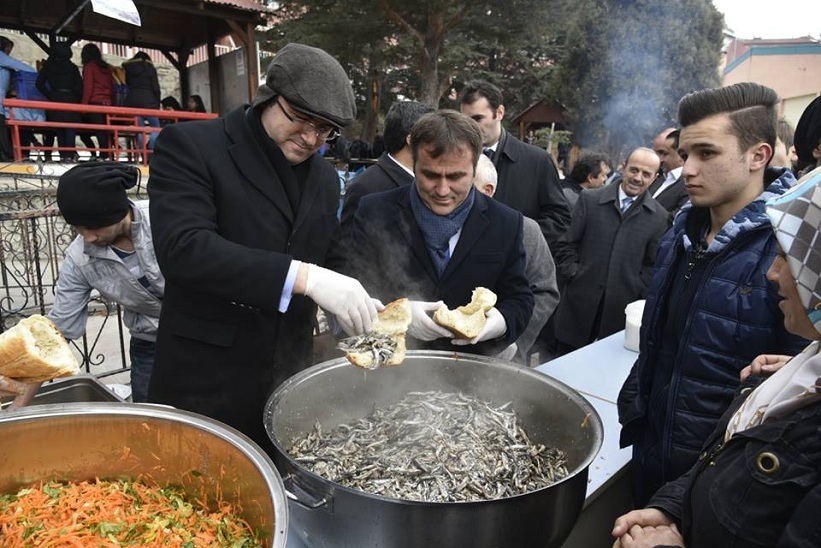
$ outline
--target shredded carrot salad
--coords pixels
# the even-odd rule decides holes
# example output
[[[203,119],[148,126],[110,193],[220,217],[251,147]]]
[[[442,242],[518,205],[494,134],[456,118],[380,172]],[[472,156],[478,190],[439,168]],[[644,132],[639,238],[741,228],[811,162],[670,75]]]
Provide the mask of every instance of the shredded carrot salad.
[[[0,495],[0,544],[4,547],[92,547],[155,546],[187,548],[211,546],[238,548],[262,546],[259,537],[239,515],[236,508],[226,502],[217,502],[218,511],[209,510],[201,501],[189,502],[181,487],[153,487],[141,481],[121,480],[104,482],[99,479],[93,482],[45,482],[30,488],[25,488],[12,495]]]

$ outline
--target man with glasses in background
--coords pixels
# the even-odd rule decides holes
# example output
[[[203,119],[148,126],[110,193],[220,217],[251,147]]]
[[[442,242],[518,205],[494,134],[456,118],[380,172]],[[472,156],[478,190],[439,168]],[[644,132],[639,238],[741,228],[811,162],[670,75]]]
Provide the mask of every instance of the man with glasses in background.
[[[263,409],[268,396],[283,381],[312,363],[313,327],[317,304],[335,316],[346,331],[357,334],[369,330],[376,317],[377,307],[358,281],[333,271],[341,265],[338,218],[339,188],[335,169],[315,152],[355,119],[356,109],[351,83],[340,64],[323,50],[291,43],[280,50],[272,62],[252,104],[241,107],[218,119],[167,126],[156,142],[148,188],[156,254],[166,280],[165,299],[158,332],[155,364],[149,389],[149,400],[204,414],[239,429],[269,451],[273,449],[263,427]]]

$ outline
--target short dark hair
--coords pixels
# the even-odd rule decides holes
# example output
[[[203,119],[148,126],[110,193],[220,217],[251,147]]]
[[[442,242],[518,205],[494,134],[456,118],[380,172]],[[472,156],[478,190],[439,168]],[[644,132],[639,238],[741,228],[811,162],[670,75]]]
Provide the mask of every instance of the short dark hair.
[[[669,140],[673,141],[672,147],[673,151],[677,153],[679,146],[680,130],[676,129],[668,133],[665,138],[665,142]]]
[[[13,48],[14,46],[14,42],[6,37],[4,36],[0,36],[0,51],[4,51],[9,46]]]
[[[484,80],[474,80],[466,83],[462,90],[459,101],[459,105],[468,104],[472,104],[482,97],[487,100],[492,110],[496,110],[499,106],[503,104],[503,96],[500,88],[491,83]]]
[[[437,158],[446,153],[466,145],[472,154],[472,162],[474,170],[482,150],[483,135],[480,126],[472,119],[454,110],[445,109],[426,114],[419,118],[410,133],[410,146],[415,165],[420,145],[432,145],[431,156]]]
[[[401,150],[406,144],[406,139],[417,120],[423,115],[434,111],[434,108],[428,104],[414,101],[399,101],[392,104],[387,113],[384,124],[384,132],[383,134],[385,149],[389,154],[394,154]]]
[[[580,156],[570,173],[569,178],[580,184],[585,182],[589,176],[598,177],[602,170],[602,162],[610,167],[610,161],[607,155],[593,152]]]
[[[769,87],[750,82],[744,82],[719,88],[699,90],[684,96],[679,103],[678,116],[680,124],[683,128],[696,123],[710,116],[723,113],[729,114],[731,134],[738,138],[740,147],[744,150],[762,141],[774,148],[776,137],[776,107],[779,101],[777,93]]]
[[[794,135],[795,131],[791,124],[784,118],[778,118],[776,129],[777,138],[783,142],[788,152],[794,144]]]

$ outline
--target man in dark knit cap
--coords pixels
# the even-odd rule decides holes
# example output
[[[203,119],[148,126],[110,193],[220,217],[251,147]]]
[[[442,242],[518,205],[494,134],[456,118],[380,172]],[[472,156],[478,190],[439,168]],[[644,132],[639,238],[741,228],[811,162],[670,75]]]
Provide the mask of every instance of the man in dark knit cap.
[[[270,452],[274,451],[263,425],[263,410],[268,396],[283,381],[311,364],[316,304],[335,316],[346,331],[360,333],[370,329],[378,308],[358,281],[334,272],[342,263],[337,215],[340,188],[334,168],[316,153],[322,145],[355,120],[356,108],[350,80],[339,63],[325,51],[300,44],[288,44],[277,53],[252,104],[240,107],[219,119],[166,126],[156,143],[148,187],[156,253],[167,283],[149,399],[209,416],[237,428]]]
[[[147,201],[130,201],[125,191],[135,186],[140,174],[134,166],[106,162],[79,164],[60,176],[57,192],[57,203],[66,222],[79,234],[69,246],[57,282],[54,305],[48,316],[68,340],[78,339],[85,332],[91,291],[96,289],[104,299],[121,304],[124,310],[123,320],[130,333],[131,388],[133,402],[147,402],[148,386],[154,359],[154,350],[165,283],[154,253]]]

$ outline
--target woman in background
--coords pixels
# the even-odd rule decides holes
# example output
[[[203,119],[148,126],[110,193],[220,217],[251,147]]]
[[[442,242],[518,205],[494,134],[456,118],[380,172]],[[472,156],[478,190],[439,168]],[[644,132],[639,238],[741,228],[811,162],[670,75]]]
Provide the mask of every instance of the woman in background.
[[[188,97],[187,104],[187,110],[191,112],[199,112],[203,113],[207,112],[202,99],[201,96],[195,94]]]
[[[103,60],[100,50],[96,44],[90,43],[84,46],[81,51],[81,59],[83,66],[83,90],[82,104],[110,106],[114,103],[114,82],[110,65]],[[94,132],[98,141],[99,155],[111,158],[111,152],[103,151],[109,147],[108,133],[104,130],[99,130]],[[100,124],[106,124],[106,116],[102,113],[89,113],[84,116],[87,123]]]
[[[57,43],[51,48],[51,53],[45,62],[36,80],[36,88],[51,101],[65,103],[81,103],[83,96],[83,82],[78,67],[71,61],[72,53],[70,46],[65,43]],[[62,161],[67,162],[76,161],[77,155],[74,149],[77,129],[62,127],[56,129],[57,140],[60,148],[59,154]],[[48,110],[45,117],[49,121],[77,124],[81,122],[81,113],[68,111]]]
[[[124,62],[125,78],[128,88],[124,106],[136,108],[160,109],[160,88],[156,69],[147,53],[140,51],[135,54],[132,59]],[[159,118],[155,116],[138,116],[137,123],[141,127],[147,123],[149,127],[160,128]],[[147,148],[151,150],[158,135],[158,132],[151,132],[149,138]],[[141,132],[138,136],[138,145],[141,152],[143,148],[143,136]]]

